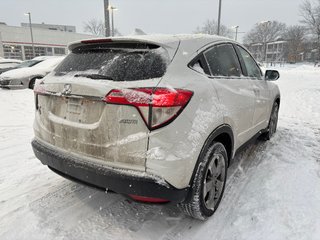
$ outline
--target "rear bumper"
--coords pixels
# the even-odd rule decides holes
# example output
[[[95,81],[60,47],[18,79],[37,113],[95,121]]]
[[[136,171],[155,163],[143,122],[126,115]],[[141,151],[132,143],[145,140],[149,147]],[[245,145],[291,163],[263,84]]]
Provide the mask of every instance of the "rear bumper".
[[[34,139],[32,143],[33,150],[36,156],[43,164],[48,166],[52,170],[60,175],[67,178],[87,185],[96,187],[104,190],[108,189],[120,194],[144,196],[144,197],[165,199],[171,202],[176,203],[183,202],[187,196],[188,192],[188,188],[178,189],[163,181],[145,173],[139,174],[138,172],[133,174],[131,172],[124,170],[109,168],[96,163],[83,160],[56,150]]]

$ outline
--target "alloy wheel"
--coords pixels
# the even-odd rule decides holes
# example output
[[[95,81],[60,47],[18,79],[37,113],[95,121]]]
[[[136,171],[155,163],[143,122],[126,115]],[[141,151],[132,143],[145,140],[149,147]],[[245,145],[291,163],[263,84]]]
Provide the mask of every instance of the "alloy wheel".
[[[225,180],[225,160],[223,155],[219,153],[220,154],[214,154],[208,165],[205,176],[203,184],[203,201],[207,209],[209,209],[214,210],[217,203],[218,202],[223,191],[224,184]]]

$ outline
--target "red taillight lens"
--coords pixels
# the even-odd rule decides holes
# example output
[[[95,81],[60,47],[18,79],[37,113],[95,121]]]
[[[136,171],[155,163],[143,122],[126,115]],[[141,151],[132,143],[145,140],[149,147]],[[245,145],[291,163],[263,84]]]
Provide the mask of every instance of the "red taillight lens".
[[[136,107],[139,111],[145,122],[150,129],[155,129],[160,127],[174,120],[181,112],[190,100],[194,92],[187,90],[179,89],[157,88],[156,89],[150,88],[138,88],[136,89],[127,89],[121,90],[115,89],[109,92],[105,98],[104,101],[110,104],[130,105]]]
[[[35,84],[33,89],[34,93],[39,94],[41,95],[46,94],[46,90],[42,81],[40,80],[36,80]]]

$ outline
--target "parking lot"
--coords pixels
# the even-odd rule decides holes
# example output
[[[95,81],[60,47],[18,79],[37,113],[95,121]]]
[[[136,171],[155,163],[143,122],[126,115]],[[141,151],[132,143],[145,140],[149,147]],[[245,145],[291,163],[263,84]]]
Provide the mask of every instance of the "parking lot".
[[[256,142],[248,147],[240,154],[236,156],[234,164],[229,168],[226,190],[221,204],[215,215],[206,222],[194,220],[181,214],[175,206],[165,205],[150,205],[133,202],[120,195],[102,192],[68,181],[51,172],[35,158],[30,145],[33,135],[32,127],[34,112],[33,94],[31,90],[0,90],[0,239],[157,239],[307,239],[319,239],[320,233],[320,107],[320,69],[307,65],[293,67],[287,66],[278,69],[282,77],[278,82],[282,95],[278,130],[274,138],[268,142]]]

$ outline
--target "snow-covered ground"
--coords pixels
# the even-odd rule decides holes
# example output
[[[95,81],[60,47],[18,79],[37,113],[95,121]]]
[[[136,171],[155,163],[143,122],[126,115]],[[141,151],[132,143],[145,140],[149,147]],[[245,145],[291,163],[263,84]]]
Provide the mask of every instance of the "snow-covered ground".
[[[30,90],[0,91],[0,239],[66,239],[70,240],[93,239],[201,239],[205,240],[224,239],[228,240],[241,239],[264,239],[268,240],[287,239],[307,240],[320,239],[320,68],[302,65],[279,68],[282,78],[278,81],[282,94],[278,132],[270,142],[257,142],[238,155],[230,169],[225,193],[222,203],[213,217],[204,223],[182,215],[174,206],[140,204],[131,201],[119,195],[101,192],[66,180],[51,172],[34,157],[30,144],[33,135],[32,126],[34,112],[33,94]]]

